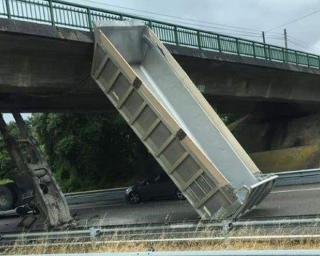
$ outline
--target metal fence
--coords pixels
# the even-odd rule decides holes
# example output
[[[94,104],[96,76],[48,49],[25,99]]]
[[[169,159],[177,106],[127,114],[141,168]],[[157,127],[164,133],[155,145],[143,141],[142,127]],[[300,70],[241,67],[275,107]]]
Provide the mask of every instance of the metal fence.
[[[163,42],[171,44],[202,49],[248,57],[270,61],[286,63],[302,66],[320,69],[320,57],[316,55],[253,41],[190,28],[143,18],[86,6],[62,1],[52,0],[0,0],[0,16],[18,20],[31,21],[56,26],[87,30],[92,30],[92,23],[96,20],[138,20],[142,21],[154,31]]]

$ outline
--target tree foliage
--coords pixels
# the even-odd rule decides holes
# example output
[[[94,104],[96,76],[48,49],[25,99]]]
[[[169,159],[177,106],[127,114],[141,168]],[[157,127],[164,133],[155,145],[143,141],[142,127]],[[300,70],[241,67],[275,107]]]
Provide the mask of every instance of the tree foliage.
[[[127,185],[153,171],[155,165],[154,161],[136,136],[119,115],[113,114],[100,114],[33,114],[31,121],[32,125],[38,140],[47,156],[52,168],[59,183],[65,192]]]
[[[15,167],[5,146],[4,143],[2,136],[0,138],[0,180],[10,179],[10,169],[11,171]],[[9,126],[9,130],[11,131],[16,128],[15,126],[12,122]]]
[[[60,114],[44,113],[46,114],[33,114],[28,123],[39,144],[41,150],[45,154],[57,180],[64,192],[124,186],[131,184],[137,180],[142,179],[146,176],[150,176],[162,171],[161,169],[119,114],[114,113]],[[10,178],[10,170],[15,167],[10,158],[8,153],[5,148],[1,136],[0,138],[0,180],[6,178]],[[9,128],[12,133],[17,135],[17,129],[13,123],[10,123]],[[231,122],[234,118],[227,116],[222,117],[226,123]]]

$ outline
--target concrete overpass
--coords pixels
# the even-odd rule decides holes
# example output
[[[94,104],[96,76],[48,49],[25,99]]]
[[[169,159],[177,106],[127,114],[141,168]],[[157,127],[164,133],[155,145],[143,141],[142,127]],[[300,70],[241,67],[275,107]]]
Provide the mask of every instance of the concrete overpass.
[[[17,110],[26,112],[61,111],[104,111],[110,107],[101,92],[97,89],[90,76],[92,53],[92,33],[79,28],[73,29],[12,19],[2,18],[0,22],[0,50],[1,54],[0,65],[0,111],[8,111]],[[267,112],[274,113],[274,109],[280,110],[285,115],[295,113],[317,111],[320,97],[320,91],[318,87],[320,80],[320,67],[294,63],[290,61],[271,59],[272,51],[263,58],[246,54],[237,54],[221,49],[217,51],[201,47],[194,47],[179,43],[167,43],[166,45],[191,78],[212,104],[221,112]],[[270,46],[266,44],[265,48],[270,50]],[[257,44],[253,49],[259,49]]]

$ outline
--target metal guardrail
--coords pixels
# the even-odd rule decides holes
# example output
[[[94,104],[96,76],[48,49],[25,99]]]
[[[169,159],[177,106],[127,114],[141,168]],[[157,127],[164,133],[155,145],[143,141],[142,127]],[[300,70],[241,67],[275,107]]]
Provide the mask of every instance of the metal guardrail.
[[[113,206],[127,203],[126,202],[125,197],[125,193],[126,187],[121,188],[115,188],[98,190],[90,191],[77,192],[67,193],[65,195],[68,205],[72,208],[90,207],[90,206],[94,207],[101,206]],[[11,209],[13,210],[0,211],[0,217],[17,217],[16,209]]]
[[[100,204],[114,204],[121,203],[125,201],[125,193],[126,187],[122,188],[116,188],[99,190],[69,193],[65,194],[66,198],[67,201],[69,205],[74,206],[82,204],[94,203],[95,204],[99,203]]]
[[[320,56],[304,52],[249,40],[206,31],[154,20],[125,14],[68,2],[55,0],[0,0],[0,16],[19,20],[31,21],[56,26],[87,30],[92,30],[92,23],[96,20],[138,20],[142,21],[153,30],[162,41],[169,44],[178,45],[243,56],[270,61],[286,63],[313,68],[320,69]]]
[[[150,227],[146,226],[142,227],[105,228],[96,228],[62,231],[40,232],[9,234],[2,234],[0,242],[0,248],[21,247],[49,246],[51,247],[87,245],[94,243],[95,245],[120,244],[155,243],[206,242],[269,242],[289,241],[296,242],[311,241],[320,242],[320,235],[317,231],[317,225],[320,223],[311,221],[303,224],[310,224],[299,226],[300,222],[292,223],[289,227],[287,222],[276,222],[272,224],[262,225],[263,221],[258,225],[258,223],[254,223],[257,229],[252,229],[251,225],[247,226],[248,222],[240,223],[235,228],[240,227],[239,232],[230,232],[224,223],[195,224],[179,224],[169,226],[164,225],[157,227]],[[292,232],[297,229],[302,230],[307,230],[311,233],[301,232]],[[252,234],[247,234],[249,229]],[[259,232],[252,232],[255,230]]]
[[[315,184],[320,183],[320,169],[307,169],[305,170],[291,171],[275,173],[273,174],[278,175],[278,177],[275,183],[275,186],[283,186],[296,185],[300,185]]]

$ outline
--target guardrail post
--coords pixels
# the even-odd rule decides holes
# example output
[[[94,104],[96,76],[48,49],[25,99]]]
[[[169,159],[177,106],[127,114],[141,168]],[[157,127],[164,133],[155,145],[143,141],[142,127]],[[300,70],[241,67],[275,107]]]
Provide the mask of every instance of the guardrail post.
[[[55,26],[55,22],[53,8],[52,0],[48,0],[49,4],[49,8],[51,21],[52,26]]]
[[[263,44],[264,56],[267,61],[267,53],[266,48],[266,44]]]
[[[270,45],[268,45],[268,46],[269,59],[271,62],[272,59]]]
[[[197,31],[197,38],[198,48],[201,49],[201,42],[200,37],[200,33],[201,32]]]
[[[174,26],[174,33],[175,41],[176,45],[179,45],[178,35],[177,26]]]
[[[253,49],[253,55],[255,59],[256,57],[255,44],[253,41],[252,45]]]
[[[320,56],[318,56],[318,66],[320,70]]]
[[[89,30],[92,31],[92,21],[90,8],[87,8],[87,14],[88,22]]]
[[[236,40],[236,49],[237,55],[240,55],[239,46],[239,41],[237,37]]]
[[[286,62],[289,63],[289,60],[288,49],[285,49],[285,54]]]
[[[7,15],[7,16],[10,20],[11,18],[11,10],[10,9],[9,0],[5,0]]]
[[[307,63],[308,67],[310,67],[309,56],[309,54],[307,54]]]
[[[222,52],[220,39],[220,35],[218,33],[217,37],[218,47],[219,52]]]
[[[283,59],[283,63],[287,63],[286,62],[285,50],[283,47],[282,49]]]
[[[296,51],[295,50],[295,55],[296,65],[298,65],[298,55]]]

